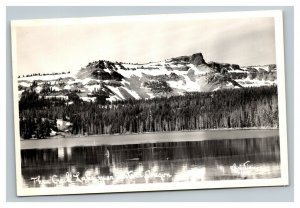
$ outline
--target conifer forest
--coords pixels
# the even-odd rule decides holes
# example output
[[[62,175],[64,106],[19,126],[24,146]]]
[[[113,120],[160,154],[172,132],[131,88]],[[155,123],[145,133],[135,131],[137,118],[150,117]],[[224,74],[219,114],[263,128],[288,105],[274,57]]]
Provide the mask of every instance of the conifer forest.
[[[279,128],[278,113],[278,102],[277,85],[272,86],[226,89],[210,92],[194,92],[175,96],[167,95],[150,99],[141,99],[137,100],[131,99],[111,102],[106,100],[106,95],[99,93],[95,102],[88,102],[81,100],[74,92],[67,95],[72,104],[68,104],[65,100],[57,98],[46,99],[34,91],[29,89],[24,91],[21,96],[19,103],[20,133],[21,137],[25,139],[30,139],[34,134],[38,139],[46,138],[50,136],[51,131],[59,131],[56,125],[57,119],[68,120],[71,124],[67,131],[69,135],[88,135],[111,134],[123,134],[153,132],[182,131],[227,128]]]

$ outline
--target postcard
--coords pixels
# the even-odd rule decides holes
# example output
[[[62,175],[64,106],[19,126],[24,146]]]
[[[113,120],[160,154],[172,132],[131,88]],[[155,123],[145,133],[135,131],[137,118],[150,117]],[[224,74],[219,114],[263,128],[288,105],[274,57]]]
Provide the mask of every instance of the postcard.
[[[151,191],[269,186],[288,186],[288,171],[284,65],[283,21],[282,11],[265,11],[124,16],[53,19],[13,20],[11,26],[13,74],[15,142],[17,192],[19,196]]]

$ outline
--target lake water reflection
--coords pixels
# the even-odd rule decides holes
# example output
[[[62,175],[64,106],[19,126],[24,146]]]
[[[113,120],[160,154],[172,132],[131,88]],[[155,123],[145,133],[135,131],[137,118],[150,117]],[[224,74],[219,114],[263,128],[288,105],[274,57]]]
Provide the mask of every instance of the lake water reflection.
[[[279,138],[278,136],[261,138],[233,139],[180,142],[149,143],[141,144],[89,146],[81,147],[66,147],[50,149],[27,149],[21,151],[21,158],[23,183],[24,187],[44,187],[102,185],[146,183],[161,183],[226,180],[239,179],[251,179],[274,178],[280,177],[280,161]]]

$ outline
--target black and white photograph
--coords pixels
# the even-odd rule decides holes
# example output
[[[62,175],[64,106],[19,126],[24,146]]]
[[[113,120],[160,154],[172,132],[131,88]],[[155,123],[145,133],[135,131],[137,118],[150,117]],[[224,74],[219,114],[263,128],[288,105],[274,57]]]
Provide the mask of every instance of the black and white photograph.
[[[19,196],[149,191],[274,186],[288,186],[287,146],[283,30],[282,12],[274,11],[148,15],[70,18],[58,19],[15,20],[11,22],[14,101],[14,119],[17,192]]]

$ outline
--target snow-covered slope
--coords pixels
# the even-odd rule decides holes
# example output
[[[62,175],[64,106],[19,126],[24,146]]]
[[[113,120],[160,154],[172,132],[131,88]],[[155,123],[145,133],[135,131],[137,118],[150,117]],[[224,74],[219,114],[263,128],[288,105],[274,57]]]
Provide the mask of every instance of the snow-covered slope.
[[[98,94],[105,94],[109,101],[128,99],[147,99],[164,95],[180,95],[187,92],[204,91],[213,91],[221,89],[271,85],[276,84],[276,65],[256,66],[247,66],[241,67],[235,64],[228,64],[212,62],[206,63],[201,52],[190,56],[183,56],[162,61],[143,64],[113,62],[101,60],[90,63],[85,67],[81,68],[76,74],[66,73],[47,75],[38,75],[18,78],[19,90],[19,94],[30,87],[35,81],[33,89],[37,92],[46,97],[60,97],[64,99],[68,99],[67,95],[74,91],[83,101],[95,101]]]

